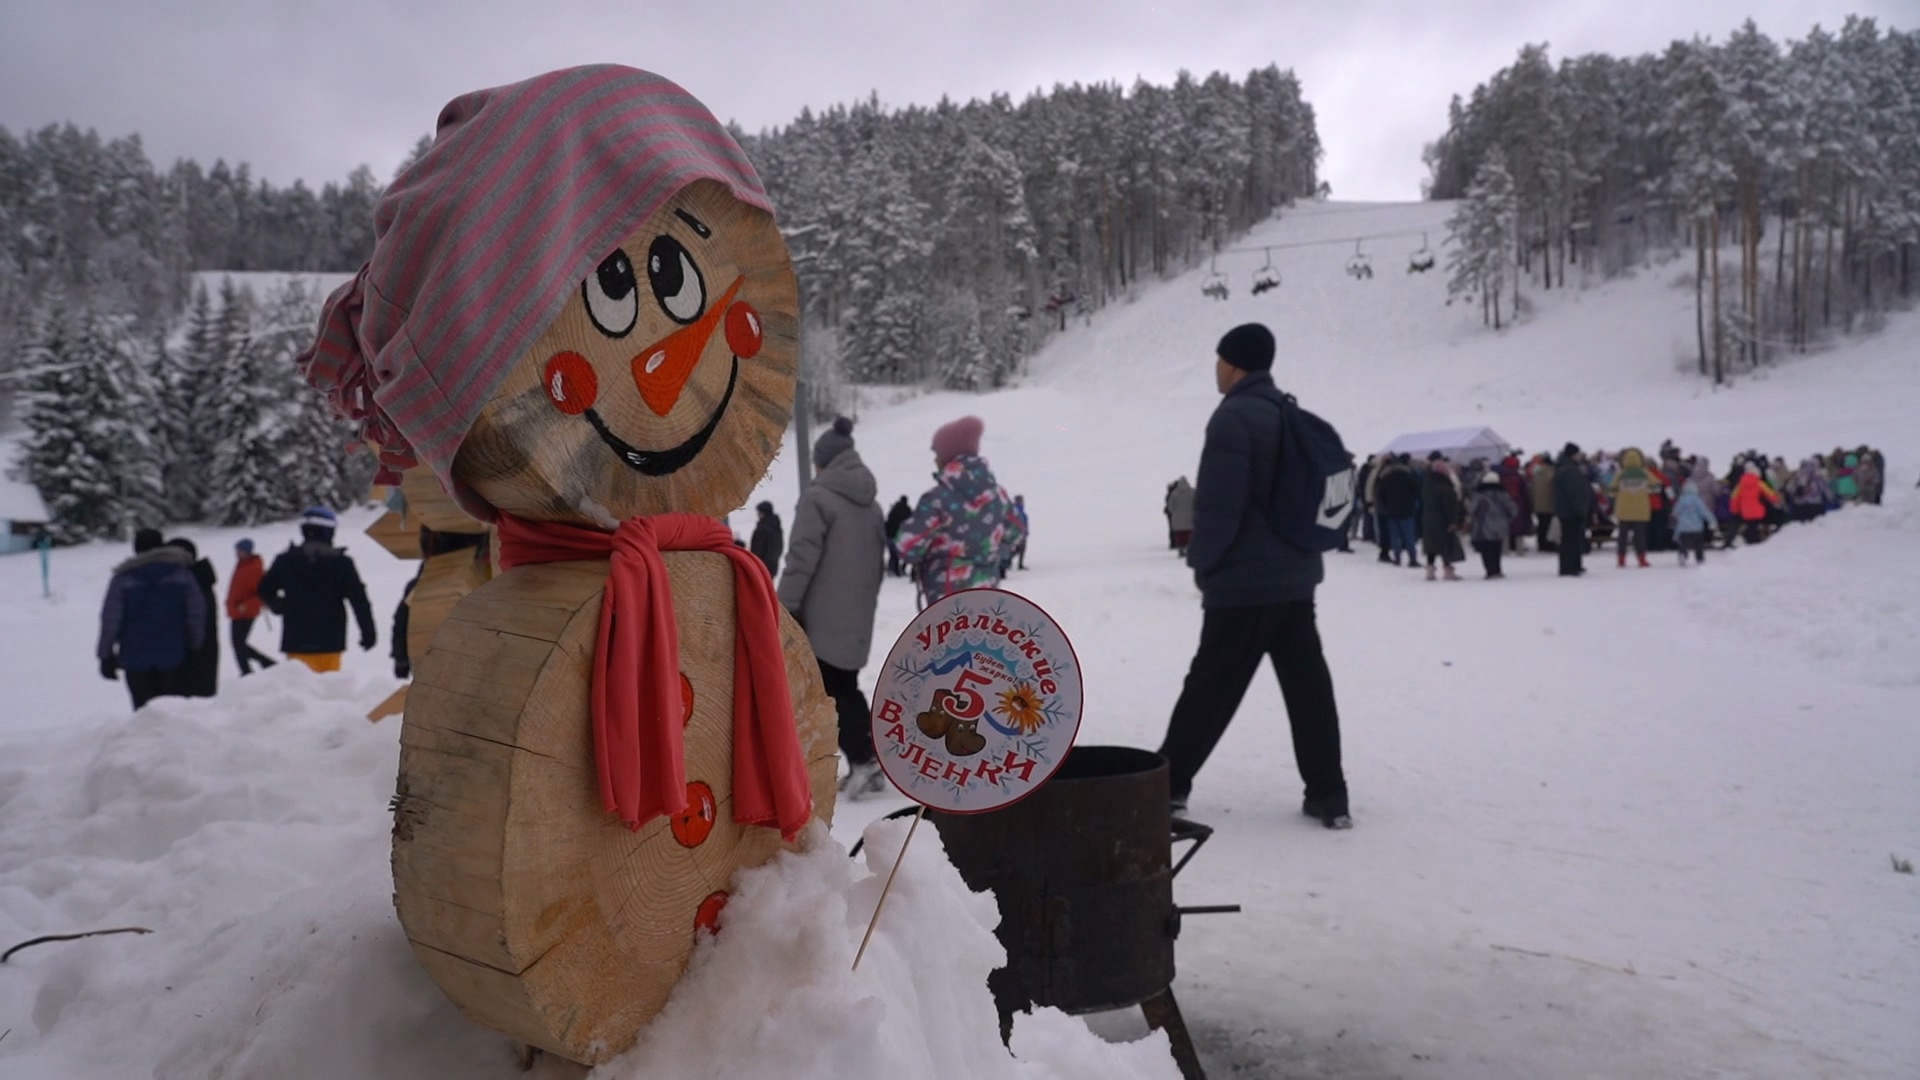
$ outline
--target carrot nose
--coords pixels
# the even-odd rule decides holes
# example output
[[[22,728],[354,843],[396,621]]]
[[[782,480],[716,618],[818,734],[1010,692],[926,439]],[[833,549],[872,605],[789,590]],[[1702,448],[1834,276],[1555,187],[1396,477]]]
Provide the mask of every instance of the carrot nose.
[[[632,372],[642,398],[652,411],[663,418],[670,412],[741,287],[743,278],[737,278],[717,303],[711,305],[698,320],[679,329],[634,357],[632,361]]]

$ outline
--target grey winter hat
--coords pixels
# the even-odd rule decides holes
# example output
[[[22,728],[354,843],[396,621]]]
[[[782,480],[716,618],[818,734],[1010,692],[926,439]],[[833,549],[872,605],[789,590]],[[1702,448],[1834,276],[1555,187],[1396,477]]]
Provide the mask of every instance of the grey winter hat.
[[[823,469],[842,453],[855,447],[852,435],[853,421],[841,415],[835,419],[830,429],[822,434],[816,441],[812,454],[812,460],[816,469]]]

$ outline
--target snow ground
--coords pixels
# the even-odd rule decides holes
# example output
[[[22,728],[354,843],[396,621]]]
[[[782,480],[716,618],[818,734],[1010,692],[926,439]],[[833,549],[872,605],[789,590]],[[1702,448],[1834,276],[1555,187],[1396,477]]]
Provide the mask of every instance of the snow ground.
[[[1371,244],[1377,278],[1358,284],[1341,273],[1350,244],[1275,252],[1287,284],[1259,299],[1244,292],[1259,256],[1224,262],[1236,295],[1222,304],[1198,294],[1204,270],[1142,293],[1052,343],[1023,387],[977,398],[932,394],[867,407],[855,435],[887,498],[926,486],[931,428],[968,410],[987,419],[986,456],[1034,512],[1033,570],[1014,581],[1072,634],[1088,680],[1082,741],[1156,745],[1197,636],[1200,614],[1189,578],[1165,549],[1159,507],[1165,483],[1192,470],[1209,409],[1212,342],[1236,321],[1267,320],[1282,342],[1276,378],[1364,450],[1405,431],[1486,424],[1524,447],[1654,445],[1667,436],[1718,461],[1749,444],[1794,458],[1837,443],[1882,445],[1892,466],[1887,507],[1854,509],[1687,571],[1669,563],[1562,582],[1540,557],[1517,560],[1505,582],[1434,585],[1361,556],[1331,557],[1321,622],[1341,701],[1357,829],[1332,835],[1302,819],[1277,687],[1261,678],[1196,789],[1192,814],[1220,831],[1179,880],[1182,903],[1241,902],[1246,913],[1188,921],[1175,988],[1213,1074],[1253,1077],[1913,1077],[1920,1063],[1920,878],[1894,873],[1888,857],[1920,858],[1920,403],[1920,317],[1897,317],[1882,335],[1712,392],[1676,367],[1692,339],[1691,297],[1668,266],[1585,292],[1540,297],[1532,321],[1497,337],[1445,299],[1441,275],[1403,273],[1416,238]],[[145,924],[158,933],[38,947],[0,971],[0,1077],[516,1076],[497,1039],[466,1025],[415,967],[390,911],[386,829],[398,727],[358,718],[393,685],[378,649],[332,679],[280,668],[207,703],[165,702],[129,721],[122,687],[99,680],[89,657],[99,593],[119,552],[99,546],[55,552],[53,600],[43,602],[32,557],[0,559],[0,942],[91,926]],[[1447,207],[1328,204],[1265,226],[1251,244],[1427,229],[1437,241]],[[412,569],[362,540],[350,543],[384,618]],[[833,835],[846,844],[899,800],[843,804]],[[881,599],[881,638],[912,615],[910,590],[892,581]],[[757,496],[792,506],[794,463],[783,457]],[[227,571],[234,530],[185,530]],[[1103,1033],[1137,1036],[1137,1019],[1100,1018]],[[290,527],[251,532],[270,553]]]

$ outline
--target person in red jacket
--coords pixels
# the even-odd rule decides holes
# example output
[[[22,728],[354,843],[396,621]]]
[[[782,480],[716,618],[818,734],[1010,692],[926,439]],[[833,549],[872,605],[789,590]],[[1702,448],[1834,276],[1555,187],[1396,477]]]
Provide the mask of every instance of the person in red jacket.
[[[241,539],[235,545],[237,563],[230,580],[226,606],[231,628],[231,639],[236,658],[243,676],[251,673],[250,663],[256,662],[264,669],[274,666],[275,661],[251,647],[247,640],[253,624],[260,614],[263,605],[258,594],[258,585],[265,572],[262,559],[255,552],[251,539]]]
[[[1750,461],[1745,468],[1730,500],[1730,511],[1745,524],[1744,538],[1748,544],[1758,544],[1764,537],[1769,505],[1776,507],[1781,505],[1782,499],[1763,478],[1759,466]]]

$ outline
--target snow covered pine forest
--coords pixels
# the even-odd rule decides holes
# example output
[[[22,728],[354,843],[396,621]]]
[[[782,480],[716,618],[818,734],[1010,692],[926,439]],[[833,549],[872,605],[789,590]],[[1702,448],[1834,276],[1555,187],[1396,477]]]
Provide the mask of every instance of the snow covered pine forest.
[[[1282,69],[895,109],[871,99],[740,138],[768,183],[802,281],[804,370],[816,417],[859,409],[856,438],[886,497],[925,488],[927,434],[966,411],[986,417],[985,456],[1034,513],[1033,571],[1013,583],[1062,619],[1088,667],[1086,742],[1156,744],[1200,624],[1188,574],[1163,548],[1161,489],[1191,467],[1214,394],[1206,354],[1226,325],[1257,318],[1281,330],[1280,380],[1364,452],[1409,429],[1487,423],[1531,449],[1677,441],[1722,463],[1751,445],[1792,456],[1870,441],[1890,459],[1887,506],[1851,508],[1701,566],[1554,580],[1549,558],[1510,560],[1508,583],[1429,586],[1363,558],[1331,557],[1320,615],[1341,698],[1359,827],[1335,836],[1298,819],[1279,693],[1262,677],[1195,795],[1194,813],[1221,833],[1178,882],[1181,903],[1242,902],[1247,911],[1185,929],[1177,987],[1214,1077],[1789,1077],[1906,1080],[1920,1062],[1914,878],[1888,867],[1916,855],[1920,548],[1920,359],[1910,271],[1920,219],[1920,33],[1854,20],[1781,43],[1750,26],[1647,56],[1559,59],[1533,45],[1436,120],[1426,203],[1327,202],[1311,89]],[[524,1077],[498,1039],[466,1022],[419,971],[393,918],[388,861],[396,730],[363,718],[396,685],[382,656],[352,652],[336,677],[283,664],[200,701],[161,699],[129,723],[123,687],[96,677],[90,652],[101,590],[132,526],[165,523],[217,558],[241,535],[277,547],[302,505],[359,503],[372,467],[291,370],[326,290],[365,259],[380,182],[367,168],[318,189],[260,183],[243,164],[153,166],[138,143],[67,126],[0,135],[0,446],[54,514],[51,599],[31,557],[0,559],[0,947],[43,933],[137,923],[157,932],[25,951],[0,970],[0,1077],[210,1076]],[[886,957],[963,975],[991,948],[923,829],[881,932],[882,961],[845,971],[878,883],[830,844],[747,882],[674,1014],[596,1076],[785,1075],[843,1079],[937,1041],[992,1076],[1124,1079],[1153,1074],[1136,1046],[1098,1058],[1075,1021],[1042,1016],[1002,1054],[981,1000],[907,979]],[[358,537],[373,515],[357,509],[342,524],[383,623],[415,568]],[[842,804],[832,836],[847,845],[900,799]],[[912,615],[912,590],[895,581],[881,594],[880,637]],[[786,513],[798,495],[785,457],[756,491]],[[876,825],[867,856],[882,862],[902,830]],[[1409,273],[1407,251],[1429,239],[1437,272]],[[1342,273],[1360,236],[1377,277]],[[1137,1020],[1107,1018],[1102,1035],[1137,1040]],[[1285,283],[1249,293],[1263,262]]]

